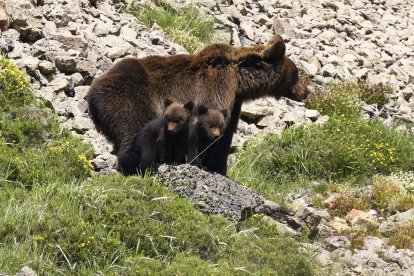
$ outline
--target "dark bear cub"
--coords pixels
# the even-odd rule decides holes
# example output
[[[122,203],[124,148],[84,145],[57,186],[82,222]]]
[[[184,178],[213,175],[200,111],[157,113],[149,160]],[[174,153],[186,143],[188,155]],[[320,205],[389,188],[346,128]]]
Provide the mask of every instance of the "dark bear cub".
[[[168,99],[164,99],[165,109],[163,116],[152,120],[145,125],[136,140],[134,149],[139,157],[138,169],[143,173],[147,169],[163,163],[173,164],[177,163],[180,164],[185,163],[185,160],[187,148],[187,142],[189,134],[190,117],[194,104],[190,101],[185,104],[174,103]]]
[[[198,106],[197,114],[193,118],[191,122],[188,145],[188,150],[187,161],[191,164],[196,165],[208,171],[215,165],[215,157],[219,155],[220,146],[218,148],[216,142],[223,136],[226,126],[227,110],[221,110],[221,111],[210,109],[202,105]]]

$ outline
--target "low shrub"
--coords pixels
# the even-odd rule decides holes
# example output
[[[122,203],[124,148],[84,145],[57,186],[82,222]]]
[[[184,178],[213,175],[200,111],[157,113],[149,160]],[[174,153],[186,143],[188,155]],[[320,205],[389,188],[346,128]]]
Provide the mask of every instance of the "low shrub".
[[[176,10],[164,1],[152,1],[152,5],[136,6],[131,6],[129,11],[150,28],[155,23],[163,29],[170,37],[172,41],[183,46],[188,52],[192,53],[201,48],[206,44],[210,43],[212,38],[214,22],[203,15],[199,11],[195,6],[189,6],[179,11]]]
[[[321,114],[330,116],[339,115],[350,117],[360,117],[362,102],[369,104],[375,104],[379,107],[382,107],[386,102],[389,96],[393,91],[391,87],[383,84],[372,85],[365,81],[361,80],[357,82],[337,82],[329,85],[312,93],[306,103],[307,108],[315,109],[321,112]]]

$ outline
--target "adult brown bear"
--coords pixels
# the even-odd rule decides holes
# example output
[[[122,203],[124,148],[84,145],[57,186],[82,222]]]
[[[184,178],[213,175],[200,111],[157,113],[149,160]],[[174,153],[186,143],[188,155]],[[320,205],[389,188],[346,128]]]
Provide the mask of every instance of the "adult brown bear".
[[[95,124],[113,144],[118,157],[118,165],[124,174],[135,173],[138,162],[138,157],[131,148],[134,140],[145,123],[162,115],[164,106],[164,99],[168,98],[176,102],[185,102],[192,101],[197,105],[203,105],[210,109],[220,110],[225,109],[231,111],[227,119],[227,128],[217,147],[221,149],[215,155],[215,167],[210,169],[225,176],[227,168],[227,157],[229,153],[232,137],[237,127],[243,101],[253,100],[265,96],[272,96],[278,98],[283,96],[296,100],[302,100],[309,94],[308,89],[299,80],[297,67],[285,54],[285,45],[282,38],[277,35],[270,41],[269,45],[261,45],[250,47],[235,47],[224,44],[212,44],[194,54],[167,56],[150,56],[138,59],[128,58],[119,61],[93,82],[86,98],[89,104],[89,111]]]

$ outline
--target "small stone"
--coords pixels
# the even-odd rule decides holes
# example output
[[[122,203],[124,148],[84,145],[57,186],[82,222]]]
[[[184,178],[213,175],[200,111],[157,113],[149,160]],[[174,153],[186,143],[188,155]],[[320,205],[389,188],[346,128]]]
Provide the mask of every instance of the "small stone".
[[[278,113],[277,115],[265,116],[264,118],[260,119],[257,125],[260,128],[264,128],[276,126],[280,120],[280,116]]]
[[[322,115],[318,112],[320,111],[308,109],[305,112],[305,116],[313,121],[315,121]]]
[[[39,69],[42,74],[47,75],[54,73],[56,71],[56,67],[55,67],[54,63],[53,63],[49,61],[43,60],[45,61],[40,61],[39,65]]]
[[[74,86],[78,86],[83,84],[84,83],[84,79],[82,75],[81,74],[77,72],[77,73],[72,74],[70,77],[71,80]]]
[[[65,90],[68,87],[69,83],[69,81],[63,76],[57,76],[50,82],[49,87],[51,87],[54,91],[58,92],[57,91]]]
[[[323,242],[325,246],[326,246],[328,250],[334,250],[340,248],[346,249],[350,248],[351,243],[347,237],[343,236],[331,236],[326,238],[325,238]]]
[[[30,268],[26,266],[24,266],[20,271],[16,273],[16,276],[35,276],[37,275],[35,271],[34,271]]]
[[[414,218],[414,209],[413,209],[408,210],[408,211],[396,214],[391,216],[387,218],[387,220],[380,224],[379,229],[380,233],[386,235],[388,235],[395,231],[399,228],[404,226],[409,225]]]
[[[285,19],[283,18],[281,19],[278,18],[274,20],[273,27],[274,33],[282,36],[286,39],[287,37],[292,38],[296,37],[295,36],[295,33],[290,23],[290,19]]]
[[[336,193],[335,193],[330,196],[324,201],[324,206],[325,206],[330,209],[335,209],[338,202],[338,200],[341,196],[340,194]]]
[[[28,72],[33,72],[38,68],[39,62],[40,62],[38,58],[30,56],[25,56],[22,58],[22,62],[26,65],[25,66]]]
[[[312,228],[314,228],[319,225],[322,219],[326,220],[327,222],[330,218],[329,214],[326,210],[313,208],[308,206],[299,211],[296,215],[301,219],[309,226]]]
[[[260,106],[258,105],[254,102],[251,103],[243,104],[241,112],[241,116],[246,118],[249,120],[255,120],[271,114],[272,112],[271,108],[266,106]]]
[[[247,38],[251,39],[249,40],[254,40],[255,36],[255,32],[253,28],[252,27],[252,23],[247,21],[245,21],[240,24],[240,27],[244,32]]]
[[[7,30],[9,24],[8,17],[5,7],[3,6],[1,2],[0,3],[0,30],[3,31]]]
[[[318,72],[319,69],[317,65],[313,63],[309,63],[303,60],[301,60],[300,63],[302,66],[304,70],[307,74],[311,76],[315,76]]]
[[[346,219],[350,224],[352,226],[359,226],[371,230],[377,229],[379,225],[379,223],[375,221],[373,217],[368,213],[364,211],[355,209],[353,209],[347,214]]]
[[[336,77],[338,75],[338,71],[334,65],[332,64],[326,64],[320,69],[320,73],[325,77]]]
[[[94,128],[94,124],[91,120],[91,119],[83,117],[75,117],[74,121],[72,125],[72,129],[76,131],[78,133],[83,133],[86,131]]]
[[[335,217],[330,221],[328,222],[328,226],[329,226],[337,233],[343,233],[351,230],[351,227],[345,222],[347,221],[339,217]]]
[[[364,250],[368,250],[376,253],[377,252],[381,250],[381,249],[385,244],[385,240],[377,237],[371,236],[366,236],[364,240],[364,244],[363,248]]]

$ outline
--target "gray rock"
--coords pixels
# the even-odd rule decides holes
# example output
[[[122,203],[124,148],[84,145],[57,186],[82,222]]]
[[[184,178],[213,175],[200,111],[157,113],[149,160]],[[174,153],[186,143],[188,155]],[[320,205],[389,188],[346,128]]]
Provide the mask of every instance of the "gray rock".
[[[69,83],[69,82],[66,77],[62,76],[63,75],[58,75],[50,82],[49,87],[53,89],[53,90],[57,92],[63,90],[64,90],[68,87]]]
[[[75,97],[79,99],[84,99],[88,92],[89,88],[89,86],[79,86],[74,88],[75,93]]]
[[[295,38],[295,33],[291,25],[290,20],[291,19],[278,19],[278,18],[274,20],[273,27],[274,33],[283,36],[284,39],[291,38]]]
[[[5,8],[5,6],[4,1],[0,1],[0,30],[3,31],[7,30],[9,24],[9,20],[7,12]]]
[[[44,61],[40,61],[39,65],[39,69],[42,74],[47,75],[54,73],[56,71],[56,67],[55,67],[54,63],[53,63],[49,61],[43,60]]]
[[[330,217],[329,213],[325,210],[321,209],[317,209],[309,206],[300,210],[296,215],[297,217],[303,221],[312,229],[316,228],[322,220],[322,219],[327,221],[331,218]]]
[[[336,67],[332,64],[326,64],[320,69],[320,73],[325,77],[336,77],[338,75],[338,71]]]
[[[259,105],[255,102],[250,102],[252,103],[243,104],[241,112],[241,116],[246,118],[250,120],[255,120],[263,117],[272,113],[272,109],[268,106]]]
[[[387,235],[391,233],[396,231],[397,229],[401,227],[409,224],[414,218],[414,209],[413,209],[408,210],[408,211],[396,214],[391,216],[387,218],[387,220],[381,223],[379,227],[379,230],[381,234]]]
[[[386,240],[373,236],[366,236],[364,240],[364,244],[363,249],[366,250],[371,251],[376,253],[380,251],[384,246],[386,242]]]
[[[373,268],[384,269],[388,267],[388,263],[383,260],[376,254],[371,251],[365,250],[360,250],[355,254],[351,257],[347,265],[348,265],[351,270],[352,271],[356,273],[360,274],[367,271],[368,269]]]
[[[107,152],[97,156],[97,157],[93,159],[94,169],[98,171],[99,171],[110,168],[115,169],[116,167],[116,156],[112,155]]]
[[[37,275],[35,271],[34,271],[30,268],[26,266],[24,266],[20,271],[16,273],[16,276],[35,276]]]
[[[25,67],[28,72],[33,72],[38,68],[39,62],[40,62],[38,58],[30,56],[23,56],[21,60],[22,63],[25,64]]]
[[[94,76],[96,73],[96,68],[95,70],[96,63],[92,61],[88,60],[84,58],[73,56],[60,56],[56,58],[55,62],[56,68],[60,71],[64,73],[68,73],[69,74],[77,72],[85,72],[89,73],[90,76]]]
[[[72,74],[70,77],[70,79],[74,86],[78,86],[83,84],[84,83],[84,79],[82,75],[81,74],[77,72],[77,73]]]
[[[327,249],[332,251],[339,248],[347,249],[350,248],[351,243],[347,237],[343,236],[332,236],[324,239],[324,244],[327,248]]]
[[[412,268],[414,264],[414,252],[413,250],[403,249],[396,249],[393,247],[384,252],[383,255],[383,259],[389,262],[397,263],[401,268],[405,269]]]
[[[253,27],[252,26],[252,22],[248,21],[243,21],[240,25],[241,30],[243,30],[247,38],[251,40],[254,40],[255,36],[255,31]]]
[[[315,121],[322,115],[318,112],[320,111],[308,109],[305,112],[305,116],[313,121]]]
[[[303,60],[301,60],[300,63],[306,73],[311,76],[315,76],[318,72],[319,69],[317,65],[313,63],[309,63]]]
[[[267,215],[273,218],[285,218],[287,215],[283,209],[274,204],[269,207],[268,201],[265,202],[264,198],[247,188],[230,180],[223,176],[218,174],[205,172],[194,166],[188,165],[170,166],[172,165],[161,165],[158,169],[158,175],[160,182],[169,187],[172,191],[176,192],[185,198],[188,198],[189,202],[202,212],[210,214],[219,214],[232,221],[237,221],[244,220],[256,213],[263,212]]]
[[[85,133],[87,130],[94,129],[94,124],[90,118],[82,117],[75,117],[73,121],[71,129],[75,130],[78,133]]]
[[[86,47],[87,43],[84,38],[83,35],[73,35],[70,33],[63,32],[61,33],[54,33],[50,35],[50,39],[57,41],[61,43],[61,47],[66,51],[71,50],[83,51]]]

